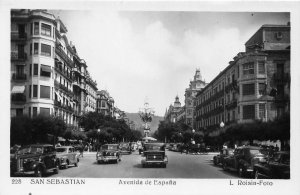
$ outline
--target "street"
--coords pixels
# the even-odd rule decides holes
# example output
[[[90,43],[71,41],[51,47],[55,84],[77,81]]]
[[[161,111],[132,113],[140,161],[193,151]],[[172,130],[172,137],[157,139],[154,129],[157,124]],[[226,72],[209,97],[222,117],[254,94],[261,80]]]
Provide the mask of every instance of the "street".
[[[85,153],[83,158],[80,158],[79,167],[75,167],[71,166],[67,169],[60,170],[58,174],[52,174],[48,177],[70,177],[77,178],[75,177],[88,178],[204,178],[202,179],[209,178],[238,178],[238,174],[231,172],[226,172],[219,166],[214,166],[211,160],[214,154],[204,155],[200,155],[182,154],[178,152],[166,151],[168,158],[169,162],[167,168],[153,167],[142,168],[141,162],[141,158],[137,151],[136,151],[129,155],[122,155],[122,161],[117,164],[98,164],[96,161],[96,153]]]

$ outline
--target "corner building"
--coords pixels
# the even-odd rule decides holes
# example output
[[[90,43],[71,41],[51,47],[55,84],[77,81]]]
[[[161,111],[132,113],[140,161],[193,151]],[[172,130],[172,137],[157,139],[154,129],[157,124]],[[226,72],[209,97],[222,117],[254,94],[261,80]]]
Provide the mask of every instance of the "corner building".
[[[246,52],[242,52],[238,53],[224,70],[218,75],[201,91],[196,95],[196,129],[205,131],[219,128],[222,121],[225,125],[232,123],[247,123],[256,120],[268,121],[277,118],[290,111],[289,103],[290,101],[290,26],[289,25],[264,25],[245,43]]]
[[[86,65],[78,56],[75,47],[68,40],[66,35],[67,29],[61,20],[56,18],[45,10],[26,10],[12,10],[11,13],[11,116],[27,115],[33,117],[40,115],[48,116],[52,115],[62,117],[68,125],[77,125],[79,115],[86,111],[82,105],[86,105],[86,82],[87,76],[86,71]],[[93,81],[91,85],[95,91],[91,93],[95,96],[97,83]],[[91,107],[95,109],[95,97]],[[80,91],[76,88],[80,82]],[[87,80],[92,80],[89,75]]]

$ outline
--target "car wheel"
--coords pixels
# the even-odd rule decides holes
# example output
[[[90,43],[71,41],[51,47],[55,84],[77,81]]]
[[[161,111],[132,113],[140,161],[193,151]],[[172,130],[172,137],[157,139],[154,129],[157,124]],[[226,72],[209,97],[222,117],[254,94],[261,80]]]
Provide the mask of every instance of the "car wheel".
[[[214,159],[213,162],[214,160],[214,165],[215,165],[219,164],[217,163],[217,159],[215,157]]]
[[[223,165],[223,170],[226,171],[227,169],[227,163],[224,162]]]
[[[142,164],[142,167],[145,168],[146,166],[146,164]]]
[[[55,173],[53,174],[58,174],[59,172],[59,164],[56,164],[56,167],[53,172]]]
[[[115,160],[115,162],[117,165],[119,161],[117,160],[119,159]]]
[[[244,176],[244,170],[242,166],[241,165],[238,169],[238,174],[242,179]]]
[[[259,172],[260,171],[256,170],[254,172],[254,179],[259,179]]]
[[[74,165],[76,167],[78,167],[78,162],[75,162]]]
[[[34,172],[34,176],[37,177],[42,177],[42,171],[40,167],[37,167]]]
[[[166,168],[168,166],[166,164],[162,164],[162,168]]]

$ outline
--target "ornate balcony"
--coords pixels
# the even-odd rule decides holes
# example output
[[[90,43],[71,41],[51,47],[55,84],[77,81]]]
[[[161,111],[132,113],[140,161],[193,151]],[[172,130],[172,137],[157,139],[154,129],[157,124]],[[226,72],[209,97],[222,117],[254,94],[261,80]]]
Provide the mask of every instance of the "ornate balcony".
[[[12,78],[12,80],[17,81],[26,81],[27,79],[27,75],[25,74],[19,74],[13,73]]]
[[[61,48],[62,47],[58,44],[56,44],[55,50],[56,54],[62,58],[69,66],[73,67],[73,62],[65,53]]]
[[[231,109],[237,107],[237,99],[232,99],[230,102],[225,105],[226,109]]]
[[[274,73],[273,76],[274,82],[278,84],[284,84],[290,81],[290,74],[288,73],[284,73],[280,74],[278,73]]]
[[[26,101],[26,95],[25,94],[17,93],[16,94],[12,94],[11,97],[11,101],[15,103],[25,103]]]
[[[13,51],[11,53],[11,60],[14,61],[23,61],[27,60],[27,54],[25,53],[20,53]]]
[[[12,32],[11,33],[11,40],[16,41],[26,41],[27,39],[27,33]]]

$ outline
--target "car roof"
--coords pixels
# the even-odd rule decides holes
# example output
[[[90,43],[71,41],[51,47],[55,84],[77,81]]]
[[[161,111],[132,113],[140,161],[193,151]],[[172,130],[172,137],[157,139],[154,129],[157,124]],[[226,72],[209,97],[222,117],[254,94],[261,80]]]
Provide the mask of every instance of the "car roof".
[[[58,148],[75,148],[72,146],[58,146],[60,147],[55,147]]]
[[[50,147],[48,146],[55,147],[53,145],[49,144],[30,144],[32,145],[27,145],[22,147],[22,148],[29,147]]]
[[[263,149],[261,147],[253,146],[243,146],[235,148],[238,149],[257,149],[258,150]]]

